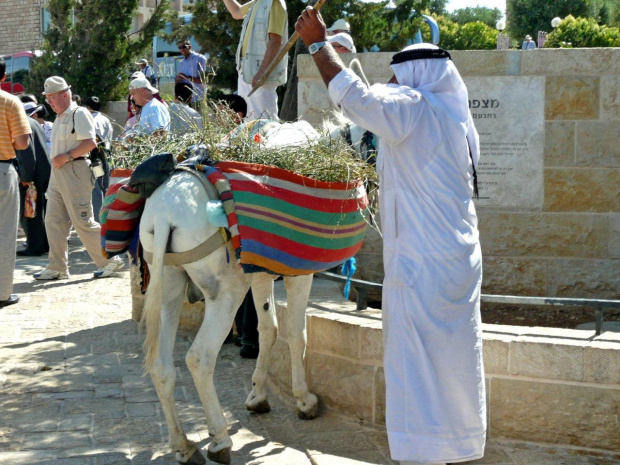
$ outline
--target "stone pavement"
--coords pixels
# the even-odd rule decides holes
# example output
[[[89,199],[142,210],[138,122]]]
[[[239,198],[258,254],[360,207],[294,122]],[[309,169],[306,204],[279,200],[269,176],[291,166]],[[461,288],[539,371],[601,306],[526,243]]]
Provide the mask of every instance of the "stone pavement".
[[[128,270],[106,279],[92,280],[93,265],[75,237],[70,240],[71,278],[67,281],[38,282],[29,276],[47,263],[47,258],[18,258],[14,290],[21,295],[20,303],[0,310],[0,465],[43,464],[74,465],[175,464],[174,455],[168,451],[166,424],[150,379],[141,375],[141,335],[132,319]],[[233,464],[300,465],[334,465],[391,464],[384,430],[364,425],[329,412],[314,421],[298,420],[292,405],[271,395],[272,413],[260,416],[245,411],[244,401],[250,389],[254,361],[241,359],[235,346],[227,343],[220,354],[215,377],[219,396],[226,415],[233,440]],[[490,440],[485,458],[471,464],[518,464],[535,465],[620,464],[610,455],[587,455],[566,449]],[[204,415],[183,357],[192,342],[192,334],[178,334],[175,355],[177,378],[176,398],[187,435],[205,449],[209,441]]]

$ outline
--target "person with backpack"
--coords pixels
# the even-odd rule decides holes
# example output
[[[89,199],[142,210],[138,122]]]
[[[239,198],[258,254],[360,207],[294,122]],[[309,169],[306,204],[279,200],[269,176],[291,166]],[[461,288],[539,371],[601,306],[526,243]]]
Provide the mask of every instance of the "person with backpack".
[[[61,76],[51,76],[44,82],[44,94],[52,109],[58,115],[52,130],[52,144],[51,155],[52,171],[47,192],[48,201],[45,224],[50,249],[48,266],[33,275],[36,280],[49,280],[68,279],[68,238],[72,224],[91,258],[98,268],[93,274],[94,278],[108,277],[124,266],[123,260],[117,256],[110,259],[104,258],[101,252],[100,225],[93,218],[92,193],[94,185],[93,176],[88,158],[91,151],[97,147],[95,127],[95,123],[89,111],[73,102],[71,96],[71,88]]]
[[[85,101],[85,106],[91,114],[95,124],[95,128],[97,147],[90,152],[91,169],[95,178],[95,185],[92,195],[93,210],[95,221],[99,222],[99,213],[103,203],[103,199],[109,186],[109,168],[108,157],[113,137],[113,129],[111,121],[103,114],[100,112],[101,106],[100,99],[96,96],[91,96]],[[96,168],[98,165],[100,169]]]

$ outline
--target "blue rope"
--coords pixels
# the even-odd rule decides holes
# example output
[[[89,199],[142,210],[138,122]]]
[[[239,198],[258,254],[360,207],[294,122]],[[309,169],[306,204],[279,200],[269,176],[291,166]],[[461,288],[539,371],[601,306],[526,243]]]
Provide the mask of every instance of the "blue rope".
[[[351,282],[351,278],[356,270],[356,260],[353,256],[345,261],[342,265],[341,270],[341,274],[347,276],[347,280],[344,287],[344,296],[347,300],[349,296]]]

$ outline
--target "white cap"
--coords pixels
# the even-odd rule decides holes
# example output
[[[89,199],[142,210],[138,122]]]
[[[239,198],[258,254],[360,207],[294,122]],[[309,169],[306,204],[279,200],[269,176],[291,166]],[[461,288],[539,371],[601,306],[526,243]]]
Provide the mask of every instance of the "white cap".
[[[137,62],[135,62],[136,65],[140,65],[143,64],[148,65],[148,60],[146,59],[141,59]]]
[[[344,47],[352,53],[356,53],[356,49],[354,45],[352,37],[346,33],[339,33],[328,37],[328,41],[333,44],[333,43],[337,43]]]
[[[46,95],[59,92],[65,91],[71,88],[62,77],[56,76],[51,77],[47,78],[44,84],[44,90],[43,95]]]
[[[337,30],[345,30],[350,33],[350,25],[346,20],[342,19],[339,19],[333,23],[331,27],[326,30],[330,32]]]
[[[154,93],[158,93],[159,91],[150,84],[148,80],[144,77],[138,77],[130,82],[129,86],[130,90],[133,89],[145,88],[149,90],[150,92]]]

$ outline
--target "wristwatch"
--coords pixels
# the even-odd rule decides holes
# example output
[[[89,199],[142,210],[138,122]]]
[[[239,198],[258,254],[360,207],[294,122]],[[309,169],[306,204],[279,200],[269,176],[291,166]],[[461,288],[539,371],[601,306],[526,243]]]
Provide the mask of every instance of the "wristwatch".
[[[316,53],[325,46],[327,42],[323,41],[319,42],[316,42],[311,44],[308,48],[310,54],[313,55]]]

